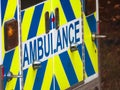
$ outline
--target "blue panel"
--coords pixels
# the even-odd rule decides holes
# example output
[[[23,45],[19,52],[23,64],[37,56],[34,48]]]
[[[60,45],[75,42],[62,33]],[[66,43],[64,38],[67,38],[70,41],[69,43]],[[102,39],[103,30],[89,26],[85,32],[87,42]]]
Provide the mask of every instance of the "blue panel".
[[[38,30],[38,26],[39,24],[42,11],[43,7],[44,4],[42,4],[40,5],[35,7],[34,15],[33,16],[31,25],[30,30],[28,35],[28,39],[35,37]]]
[[[97,33],[96,22],[96,20],[93,13],[91,16],[87,17],[88,24],[92,33]],[[97,43],[97,40],[95,40],[96,47],[97,45],[98,47]]]
[[[60,90],[60,88],[57,81],[55,76],[53,76],[53,77],[50,90]],[[55,82],[55,85],[53,86],[54,83],[52,82]]]
[[[47,61],[45,61],[41,63],[41,68],[38,69],[36,77],[34,84],[33,90],[40,90],[43,80],[46,69]]]
[[[50,88],[50,90],[57,90],[55,89],[54,88],[54,84],[55,80],[54,82],[54,77],[53,75],[52,82]]]
[[[11,66],[12,61],[14,53],[14,50],[11,51],[5,54],[4,59],[3,65],[4,67],[4,71],[6,75],[8,73]],[[5,76],[4,81],[4,88],[6,84],[6,80],[7,80]]]
[[[23,82],[25,82],[28,70],[29,69],[25,69],[24,71],[23,69]]]
[[[20,82],[18,77],[16,85],[15,90],[20,90]]]
[[[77,78],[74,70],[71,62],[68,54],[67,51],[59,55],[63,66],[66,74],[68,78],[70,85],[73,85],[78,82],[78,79]]]
[[[25,11],[21,12],[21,23],[22,21],[24,16],[24,12]]]
[[[94,14],[88,17],[87,18],[88,24],[92,33],[96,33],[96,20],[94,16]]]
[[[79,54],[81,57],[82,60],[82,44],[81,44],[77,46]]]
[[[78,82],[78,79],[77,78],[74,70],[71,62],[68,54],[67,51],[59,55],[63,66],[69,81],[70,85],[73,85]],[[75,16],[73,11],[69,0],[60,0],[63,10],[65,14],[66,18],[68,22],[76,18],[75,17]]]
[[[1,6],[2,10],[1,9],[2,12],[2,21],[3,23],[4,15],[5,13],[8,0],[1,0],[1,4],[2,8]]]
[[[17,21],[17,9],[16,7],[15,15],[14,16]]]
[[[60,90],[60,88],[56,79],[56,76],[55,79],[55,83],[56,81],[55,86],[55,90]]]
[[[62,7],[66,17],[67,21],[71,21],[71,20],[75,19],[75,16],[73,11],[69,0],[60,0]]]
[[[85,69],[88,76],[92,76],[91,75],[95,74],[95,72],[92,64],[88,53],[86,47],[85,48]]]
[[[38,29],[38,27],[41,15],[43,7],[43,3],[42,5],[36,6],[35,9],[32,21],[30,29],[29,34],[27,39],[29,39],[36,36]],[[24,83],[27,75],[28,69],[26,70],[24,70],[23,74],[24,72],[23,76],[24,74]],[[24,14],[23,12],[22,14]],[[23,17],[23,16],[22,15],[22,17]]]

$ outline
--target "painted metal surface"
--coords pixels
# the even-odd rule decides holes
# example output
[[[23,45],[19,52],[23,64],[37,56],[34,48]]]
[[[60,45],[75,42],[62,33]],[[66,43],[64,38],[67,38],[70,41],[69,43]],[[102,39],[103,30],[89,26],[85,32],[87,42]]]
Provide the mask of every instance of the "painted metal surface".
[[[22,46],[22,57],[21,57],[23,61],[22,68],[23,66],[23,83],[24,81],[23,88],[25,90],[63,90],[68,88],[78,83],[79,82],[84,81],[84,74],[86,75],[85,79],[93,75],[93,76],[98,73],[98,56],[97,43],[92,41],[91,37],[92,33],[96,33],[96,13],[94,13],[89,16],[85,16],[84,12],[82,12],[82,5],[80,0],[47,0],[38,4],[25,9],[20,12],[21,16]],[[1,0],[2,4],[2,16],[1,20],[2,30],[2,52],[3,64],[5,68],[5,74],[7,74],[10,70],[14,75],[19,75],[20,69],[20,47],[18,46],[11,50],[6,52],[4,49],[4,22],[13,18],[17,19],[18,21],[17,12],[18,12],[17,7],[17,0]],[[13,78],[11,81],[7,82],[7,78],[5,76],[4,81],[4,86],[6,90],[19,90],[20,88],[20,83],[19,78]],[[49,27],[50,31],[46,34],[45,15],[46,12],[50,13],[49,14]],[[60,27],[56,28],[56,16],[55,11],[57,7],[59,10],[59,26]],[[36,60],[41,62],[40,67],[39,69],[33,69],[32,65],[35,60],[36,62]],[[82,43],[84,43],[85,51],[85,61],[84,65],[83,66],[82,56],[83,52],[82,51]],[[76,46],[78,50],[71,52],[70,47],[72,46]],[[85,72],[84,70],[84,66],[85,64]],[[82,26],[82,21],[83,19],[83,24]],[[83,14],[83,18],[82,19],[82,14]],[[84,35],[83,39],[82,35]]]

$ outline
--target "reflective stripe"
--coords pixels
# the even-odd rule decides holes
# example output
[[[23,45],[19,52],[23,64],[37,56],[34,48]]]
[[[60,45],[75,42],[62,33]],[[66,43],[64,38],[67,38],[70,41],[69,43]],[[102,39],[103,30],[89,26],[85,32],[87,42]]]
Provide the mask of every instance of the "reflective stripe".
[[[31,19],[32,19],[32,14],[33,14],[34,8],[31,8],[25,11],[25,12],[21,12],[21,14],[22,16],[21,16],[21,21],[22,21],[22,30],[25,30],[25,32],[22,31],[22,34],[24,34],[24,37],[22,37],[23,41],[27,39],[25,35],[27,35],[28,32],[30,27],[30,23],[29,22],[31,22]],[[25,80],[27,75],[28,69],[27,69],[23,71],[23,79],[25,83]],[[19,86],[19,78],[17,79],[16,87],[15,87],[15,90],[19,90],[20,89],[20,86]],[[26,34],[23,33],[26,33]]]
[[[19,50],[17,46],[15,51],[13,55],[13,58],[12,58],[12,63],[11,63],[11,66],[9,71],[11,71],[14,75],[18,75],[19,72],[19,69],[20,69],[20,63],[19,63]],[[7,85],[6,85],[6,90],[14,89],[17,81],[17,78],[13,78],[10,82],[7,83]],[[10,58],[8,57],[8,58]],[[9,60],[9,59],[8,59]]]
[[[2,7],[2,21],[3,19],[2,26],[2,56],[4,59],[3,58],[3,62],[5,69],[5,73],[7,73],[9,71],[14,72],[12,73],[18,74],[18,68],[20,67],[16,68],[16,69],[15,73],[13,69],[11,69],[13,66],[15,62],[16,61],[13,62],[12,60],[18,60],[18,58],[13,55],[19,51],[13,50],[5,54],[4,45],[4,26],[3,26],[5,21],[8,20],[13,19],[11,18],[16,18],[17,20],[17,8],[16,10],[17,1],[14,1],[14,2],[11,0],[7,1],[9,0],[3,0],[5,1],[2,0],[2,5],[1,3]],[[7,85],[3,87],[7,88],[5,89],[8,90],[8,88],[10,89],[14,89],[14,88],[16,84],[16,79],[13,79],[11,82],[11,83],[9,83],[5,81],[4,80],[4,85]],[[14,84],[11,84],[12,82]],[[4,5],[6,6],[3,6]]]
[[[75,0],[77,1],[74,0],[70,0],[71,5],[76,18],[82,17],[81,16],[81,0]]]
[[[68,50],[68,53],[72,64],[76,74],[78,81],[82,81],[83,79],[83,64],[81,58],[81,57],[78,51],[70,52],[72,51]],[[81,47],[80,46],[80,48],[81,48]]]
[[[22,22],[22,40],[24,43],[24,39],[26,41],[28,37],[28,34],[32,20],[32,18],[34,11],[34,7],[33,7],[31,8],[30,8],[26,10],[25,10]],[[25,83],[27,75],[29,69],[27,69],[23,71],[23,77],[24,83]],[[24,30],[26,31],[23,31]]]
[[[27,40],[28,34],[32,20],[32,18],[34,13],[34,9],[36,8],[32,7],[30,8],[26,10],[25,10],[22,22],[22,40],[23,42]]]
[[[45,25],[45,13],[48,11],[50,14],[50,4],[51,6],[50,0],[48,0],[48,1],[44,3],[44,5],[43,9],[41,13],[41,16],[38,28],[37,36],[40,35],[44,34],[46,29],[44,28],[46,28]]]
[[[57,81],[55,76],[54,75],[53,80],[56,82],[54,84],[56,85],[51,85],[51,86],[50,90],[56,90],[60,90],[60,88]],[[53,89],[53,88],[54,88],[55,89]]]
[[[14,17],[14,15],[16,8],[17,2],[18,1],[14,0],[14,3],[13,0],[3,0],[1,1],[2,3],[2,17],[3,19],[1,20],[5,21],[10,19]]]
[[[8,20],[12,19],[13,18],[14,18],[16,12],[17,14],[16,10],[16,6],[17,2],[16,0],[14,2],[11,0],[7,0],[6,12],[5,10],[4,14],[5,12],[3,21],[2,26],[2,56],[3,58],[5,53],[4,46],[4,26],[3,26],[5,21]],[[2,4],[1,3],[2,7],[4,7],[6,6],[2,6],[4,5]],[[5,0],[1,1],[4,2],[4,1]],[[2,11],[2,13],[3,13],[3,12]]]
[[[27,77],[28,69],[24,69],[26,70],[23,70],[23,78],[24,84],[23,87],[25,85],[26,77]]]
[[[38,26],[41,15],[43,7],[43,3],[42,5],[38,6],[35,7],[33,16],[32,17],[32,22],[31,23],[29,32],[27,40],[28,39],[29,39],[36,36],[38,30]],[[29,67],[26,78],[24,88],[26,90],[31,89],[33,87],[36,75],[37,72],[35,71],[34,73],[34,69],[33,71],[30,71],[34,68],[31,67],[33,66]],[[29,82],[31,81],[31,86],[29,86]],[[35,76],[33,77],[35,78],[31,78],[31,75]],[[39,15],[38,16],[38,14],[39,14]]]
[[[52,8],[51,8],[53,12],[55,9],[57,5],[57,9],[58,7],[59,9],[60,14],[59,12],[60,16],[59,14],[60,21],[59,19],[60,23],[60,27],[61,26],[67,23],[66,17],[63,9],[61,4],[60,0],[55,1],[57,0],[52,0],[53,4],[52,2]]]
[[[67,21],[71,21],[71,20],[75,19],[75,16],[72,8],[69,0],[60,0],[61,2],[62,7],[66,17]]]
[[[16,84],[15,89],[16,90],[20,90],[20,82],[18,77]]]
[[[42,66],[41,68],[37,70],[33,70],[32,66],[29,67],[29,69],[24,70],[24,89],[27,90],[37,90],[41,89],[43,90],[56,89],[54,90],[62,89],[62,90],[67,88],[76,83],[83,80],[83,66],[81,58],[82,54],[80,53],[82,52],[81,47],[83,46],[79,45],[78,47],[78,51],[72,52],[69,50],[59,55],[54,56],[54,57],[47,60],[41,64]],[[70,21],[76,18],[81,17],[81,5],[79,0],[78,0],[75,2],[74,0],[52,0],[52,2],[54,1],[54,3],[51,4],[50,0],[44,3],[46,4],[41,4],[35,7],[36,6],[26,9],[27,10],[21,12],[22,17],[21,22],[22,20],[22,42],[24,42],[29,39],[45,33],[45,12],[48,11],[49,11],[50,14],[52,10],[53,14],[56,7],[56,5],[59,9],[60,13],[60,26],[65,24]],[[94,23],[94,25],[96,24],[95,22],[91,22],[89,18],[88,17],[88,22],[86,18],[85,20],[86,20],[85,24],[87,24],[87,26],[85,29],[85,34],[86,56],[86,70],[88,77],[96,72],[97,72],[98,67],[97,54],[92,51],[96,50],[97,52],[97,48],[94,42],[93,44],[90,39],[91,39],[91,33],[90,29],[93,31],[95,30],[95,26],[91,27],[93,25],[90,23]],[[11,56],[9,59],[11,58],[11,62],[8,63],[9,66],[6,72],[10,70],[11,71],[16,75],[18,75],[19,71],[19,63],[17,63],[19,59],[18,54],[19,52],[17,47],[16,50],[8,54],[12,55]],[[14,89],[14,88],[18,90],[19,88],[19,84],[18,80],[20,79],[14,79],[8,83],[6,89]],[[16,10],[14,11],[11,12],[15,14],[12,17],[12,14],[10,15],[11,17],[12,18],[18,14],[13,12],[17,11]],[[6,53],[4,58],[6,58],[7,60],[8,56],[6,57],[7,54]],[[7,62],[8,61],[4,60],[6,62],[3,62],[7,64]],[[9,18],[8,17],[4,19],[6,20]],[[14,3],[10,0],[12,4],[11,5]],[[52,5],[53,4],[53,6],[49,6]],[[80,12],[77,11],[80,10]],[[4,49],[3,52],[5,52]],[[12,59],[13,57],[13,61]],[[17,81],[17,85],[16,83]],[[16,84],[16,88],[15,86]]]
[[[85,59],[86,57],[85,62],[85,69],[88,77],[94,74],[95,74],[95,72],[92,64],[89,56],[86,48],[85,49]]]
[[[38,29],[39,22],[40,20],[43,7],[43,3],[42,5],[36,6],[34,12],[33,16],[32,17],[32,22],[31,23],[29,32],[28,37],[27,39],[31,39],[31,38],[36,36]]]
[[[97,49],[95,44],[92,40],[91,37],[91,33],[90,29],[88,25],[88,23],[85,17],[84,20],[84,39],[86,48],[86,52],[87,52],[92,63],[92,65],[94,68],[95,72],[98,72],[98,58]],[[86,57],[86,59],[87,59],[87,58]]]
[[[59,57],[60,56],[54,56],[54,73],[59,86],[61,90],[63,90],[69,87],[70,87],[70,85],[67,77],[64,69],[61,61]],[[65,60],[65,59],[64,58],[64,60]],[[64,82],[64,83],[63,84],[63,82]]]
[[[79,45],[77,46],[79,54],[82,60],[82,47],[81,49],[82,45]]]
[[[21,23],[22,21],[24,16],[24,12],[25,11],[21,12]]]
[[[69,58],[70,56],[72,57],[71,55],[68,55],[68,52],[64,52],[64,53],[63,52],[61,56],[59,55],[60,56],[60,59],[62,61],[62,65],[64,69],[65,70],[66,76],[67,76],[69,83],[72,85],[72,84],[74,84],[78,82],[78,79],[81,80],[83,79],[83,76],[81,75],[81,77],[79,77],[80,74],[79,75],[76,67],[75,64],[74,64],[75,62],[72,60],[72,58]],[[74,11],[73,11],[74,9],[72,9],[72,7],[69,1],[66,1],[64,0],[64,1],[61,1],[61,5],[64,12],[62,15],[64,15],[65,14],[66,17],[65,17],[67,19],[67,21],[70,21],[76,18],[75,15],[77,16],[77,14],[76,13],[74,13]],[[61,88],[61,86],[60,85],[62,84],[59,84],[59,80],[57,80],[58,84],[60,86],[60,89],[66,89],[64,88],[63,87]],[[58,6],[58,4],[56,4],[57,2],[54,3]],[[63,17],[60,18],[65,19]],[[68,66],[68,63],[69,63],[69,66]],[[80,67],[81,68],[80,70],[83,69]],[[79,77],[78,79],[76,78]],[[79,15],[79,17],[81,16]],[[71,72],[70,74],[69,72]],[[57,77],[57,75],[55,75]],[[75,75],[78,75],[78,76]],[[60,8],[58,7],[58,8]],[[74,15],[74,14],[76,14]],[[65,63],[65,62],[67,62]],[[82,73],[84,73],[82,72]],[[71,78],[71,77],[73,77]],[[66,88],[68,88],[66,87]],[[72,4],[73,5],[73,4]],[[54,6],[55,7],[55,6]],[[68,9],[69,8],[69,9]],[[61,16],[61,15],[60,16]],[[60,21],[61,21],[61,20]],[[65,21],[65,20],[64,21]],[[61,23],[62,23],[62,22]],[[56,60],[56,59],[55,59]],[[55,65],[56,65],[56,64]],[[70,70],[70,71],[69,71]],[[75,70],[75,71],[74,70]],[[83,71],[83,70],[82,70]],[[77,72],[77,73],[76,73]],[[63,80],[63,79],[62,79]],[[73,79],[73,80],[72,80]],[[65,84],[65,83],[64,83]]]
[[[2,6],[1,4],[2,8],[1,10],[2,14],[1,12],[2,16],[1,14],[2,18],[1,22],[3,22],[5,12],[8,0],[1,0]]]
[[[34,85],[33,90],[40,90],[42,85],[43,80],[46,69],[46,68],[48,61],[47,60],[41,63],[42,68],[41,66],[40,70],[39,68],[36,75],[36,77]],[[46,84],[47,84],[47,83],[46,82]]]
[[[48,59],[48,61],[46,69],[44,76],[44,79],[43,80],[41,89],[44,90],[49,90],[52,83],[53,71],[53,58],[49,58],[51,59]]]
[[[31,90],[33,87],[36,76],[37,71],[36,73],[37,70],[33,70],[33,69],[32,65],[30,68],[29,66],[29,70],[27,72],[26,80],[25,81],[24,90]]]
[[[9,70],[11,65],[12,59],[14,54],[14,50],[10,51],[10,52],[5,54],[3,65],[4,65],[4,73],[8,73]],[[4,79],[4,84],[5,86],[3,87],[6,87],[6,83],[7,83],[6,79]],[[9,61],[8,62],[8,60],[9,60]]]
[[[92,15],[88,17],[87,16],[87,21],[91,32],[94,33],[96,32],[96,20],[94,16],[94,14]]]
[[[73,85],[78,82],[78,80],[76,76],[75,72],[72,65],[71,61],[67,52],[63,52],[63,53],[59,55],[62,63],[62,65],[68,78],[70,85]],[[71,79],[71,77],[72,77],[72,78]]]

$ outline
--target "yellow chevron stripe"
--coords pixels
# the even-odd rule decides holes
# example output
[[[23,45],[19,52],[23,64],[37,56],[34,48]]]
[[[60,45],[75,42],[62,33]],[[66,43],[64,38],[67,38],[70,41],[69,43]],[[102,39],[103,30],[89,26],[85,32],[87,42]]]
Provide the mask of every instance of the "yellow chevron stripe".
[[[44,79],[42,85],[42,90],[49,90],[50,89],[51,81],[52,83],[53,69],[52,70],[53,66],[55,68],[54,66],[55,64],[52,59],[52,58],[48,60],[48,62],[45,74]],[[44,26],[45,20],[45,11],[49,10],[47,11],[50,13],[52,12],[50,11],[54,11],[54,10],[56,7],[55,3],[56,4],[57,4],[58,9],[59,7],[60,12],[63,12],[62,7],[61,9],[60,1],[58,4],[58,1],[54,1],[54,5],[51,6],[55,8],[54,9],[50,10],[49,6],[50,7],[51,7],[50,4],[50,2],[47,2],[44,6],[44,7],[41,19],[39,27],[39,31],[38,34],[37,35],[45,33],[45,32],[40,33],[42,32],[40,32],[41,30],[45,30],[45,24]],[[58,70],[61,70],[64,74],[62,76],[63,77],[65,78],[64,81],[66,84],[67,85],[63,84],[63,79],[62,81],[60,76],[61,76],[61,73],[57,73],[56,71],[55,75],[57,78],[58,82],[62,89],[67,87],[66,86],[70,87],[68,86],[70,86],[66,76],[64,72],[64,70],[62,66],[62,64],[60,68],[62,68],[62,70],[58,68]],[[62,25],[66,23],[68,21],[66,21],[64,13],[62,13],[60,16],[60,18],[62,18],[60,21],[60,25]],[[58,63],[60,63],[59,61]],[[56,66],[58,66],[57,64]],[[55,4],[55,7],[54,6]]]
[[[44,78],[42,84],[41,90],[50,90],[50,86],[52,81],[53,71],[53,58],[49,58],[51,59],[48,59],[48,61],[46,69],[44,76]],[[38,29],[37,36],[45,33],[45,14],[48,10],[50,16],[51,10],[50,11],[51,4],[50,0],[46,1],[48,2],[45,2],[44,6],[40,20],[39,26]]]
[[[12,1],[14,0],[8,0],[8,1],[5,14],[4,19],[3,21],[10,20],[8,19],[14,18],[14,14],[16,10],[17,0]]]
[[[8,0],[8,1],[5,14],[4,18],[3,23],[6,21],[11,19],[14,18],[15,13],[17,4],[17,1],[16,0],[12,1],[14,0]],[[17,48],[14,54],[15,54],[13,58],[12,64],[10,70],[12,72],[14,72],[12,73],[17,75],[19,71],[19,61],[18,57],[19,59],[18,55],[19,57],[18,49],[19,48]],[[15,88],[16,83],[17,79],[12,79],[12,82],[11,80],[8,84],[7,82],[5,89],[6,87],[6,90],[10,90],[11,88],[11,90]],[[4,46],[4,23],[2,26],[2,56],[3,58],[5,53]],[[13,71],[13,67],[17,69],[15,69]]]
[[[64,69],[60,60],[59,56],[57,55],[54,58],[54,71],[58,84],[61,90],[67,89],[66,88],[70,87],[70,85],[66,75]],[[61,7],[60,0],[58,0],[56,1],[56,0],[52,0],[53,3],[52,3],[52,11],[54,11],[56,7],[59,8],[60,14],[59,16],[60,16],[60,26],[61,26],[67,23],[67,21],[61,5]],[[81,68],[81,65],[82,65],[81,62],[79,61],[80,63],[77,63],[77,65],[80,65],[80,67],[77,66],[75,66],[75,64],[76,64],[77,60],[75,62],[73,61],[72,64],[74,65],[74,68],[78,78],[80,81],[83,80],[83,76],[82,75],[83,73],[81,74],[81,70],[82,70],[82,72],[83,72],[83,69]],[[75,13],[76,17],[80,17],[81,14],[79,12],[78,13]],[[71,54],[69,54],[71,56],[72,59],[72,57]],[[78,56],[78,53],[77,53],[77,56]],[[80,77],[80,74],[81,74],[81,77]],[[72,4],[74,6],[74,4]],[[73,60],[71,59],[71,61]],[[80,74],[79,73],[80,72]]]
[[[57,82],[58,80],[58,85],[60,86],[60,90],[64,90],[69,87],[70,87],[70,85],[66,75],[63,67],[60,59],[59,56],[55,56],[54,59],[54,73],[56,77]]]
[[[54,67],[53,65],[54,69],[53,67],[54,71],[54,74],[58,83],[58,84],[60,88],[60,90],[63,90],[69,87],[70,87],[70,85],[67,77],[65,73],[64,69],[60,60],[59,55],[55,55],[57,56],[54,56],[54,62],[53,63]],[[67,23],[67,21],[63,10],[61,5],[60,0],[55,1],[57,0],[52,0],[52,9],[51,7],[52,10],[51,11],[55,12],[53,11],[57,8],[59,8],[60,16],[59,14],[60,18],[60,26],[61,26]]]
[[[14,0],[8,0],[8,1],[5,14],[4,17],[3,23],[7,20],[9,20],[13,18],[14,18],[15,12],[16,10],[17,0],[12,1]],[[3,58],[5,53],[4,46],[4,23],[2,26],[2,56]]]
[[[36,76],[37,70],[34,70],[32,66],[30,67],[29,68],[29,69],[27,73],[26,79],[24,87],[24,90],[32,90]]]
[[[45,13],[47,10],[50,11],[49,5],[50,5],[50,2],[48,3],[48,1],[44,4],[43,11],[42,11],[42,15],[40,19],[40,23],[39,24],[37,35],[40,35],[45,33],[45,26],[44,25],[45,25],[44,23],[45,23],[45,16],[44,15],[45,15]],[[31,69],[29,69],[27,74],[27,78],[26,79],[24,88],[25,90],[32,90],[33,87],[33,85],[35,81],[36,74],[38,74],[36,73],[37,72],[37,70],[35,72],[31,71]],[[52,82],[52,77],[51,78],[47,77],[48,76],[48,74],[46,76],[44,76],[43,86],[42,86],[43,89],[42,90],[46,90],[46,88],[49,88],[50,87],[49,85],[52,85],[50,84]],[[32,79],[32,82],[31,82],[31,88],[29,84],[29,81],[30,79],[29,78],[32,78],[30,77],[31,74],[34,74],[34,78]],[[49,67],[50,63],[48,65],[49,68],[46,69],[46,73],[48,73],[48,72],[50,73],[49,71],[50,69],[49,68],[50,68],[50,66]],[[26,16],[26,20],[28,18],[28,16]],[[50,83],[48,83],[48,81],[50,81]],[[29,15],[31,12],[28,13]],[[35,13],[33,12],[32,14]],[[32,18],[32,16],[30,18]],[[52,74],[50,74],[51,76]],[[46,80],[47,80],[47,83]],[[31,8],[33,10],[33,9]],[[46,79],[46,78],[48,78]],[[28,10],[27,10],[28,11]],[[27,33],[28,34],[28,33]],[[31,67],[32,68],[32,67]],[[52,72],[51,72],[52,73]],[[49,86],[49,87],[48,87]]]
[[[83,79],[83,64],[80,56],[78,51],[71,52],[69,49],[68,53],[71,61],[74,69],[77,77],[79,81],[82,81]],[[70,0],[71,5],[76,18],[80,18],[81,16],[81,1],[79,0],[74,1],[76,0]]]
[[[23,29],[26,29],[24,33],[23,31],[23,36],[27,35],[26,36],[26,37],[24,37],[23,41],[27,41],[26,40],[29,33],[29,29],[31,24],[32,18],[34,13],[35,7],[31,7],[31,8],[26,9],[25,14],[23,20],[23,24],[22,22],[23,26],[24,24]],[[37,70],[34,71],[32,67],[32,65],[28,70],[26,80],[25,81],[24,90],[32,90],[35,80],[37,72]],[[37,33],[39,33],[39,30],[41,33],[40,34],[45,32],[44,28],[42,31],[40,28],[40,30],[39,29]],[[28,24],[28,26],[25,25]],[[26,31],[27,29],[27,33]],[[32,78],[31,76],[32,74]],[[42,11],[42,13],[43,13],[43,12]],[[29,18],[29,19],[28,20],[28,18]],[[30,84],[30,82],[31,82],[31,83]]]
[[[84,15],[84,39],[86,47],[88,52],[93,66],[96,73],[98,72],[98,54],[97,51],[98,52],[97,48],[95,44],[92,40],[91,36],[91,32],[86,19]],[[96,51],[97,52],[95,52],[95,51]]]
[[[76,18],[80,18],[81,16],[81,0],[70,0],[71,5]]]
[[[35,7],[30,7],[32,8],[29,8],[25,10],[23,19],[22,24],[22,40],[23,42],[26,41],[28,36],[31,23],[34,12]]]
[[[51,3],[50,5],[50,0],[46,1],[48,2],[45,2],[44,6],[40,20],[40,22],[38,28],[37,36],[45,33],[45,13],[48,11],[50,15],[50,7]]]
[[[97,18],[97,12],[94,12],[94,17]]]
[[[51,8],[54,13],[55,8],[59,8],[60,16],[59,14],[60,20],[60,26],[61,26],[67,23],[67,21],[63,10],[61,5],[60,0],[52,0],[53,4],[52,2],[52,8]]]
[[[48,61],[46,69],[44,76],[44,77],[41,90],[50,90],[51,82],[52,82],[53,70],[53,58],[49,58],[51,59],[48,59]]]
[[[10,69],[10,70],[14,75],[18,75],[20,67],[20,65],[19,61],[20,63],[19,58],[19,49],[18,46],[15,50],[12,62]],[[14,90],[17,80],[17,78],[13,78],[10,82],[8,82],[6,86],[6,90]]]
[[[68,53],[71,61],[74,69],[77,77],[79,81],[82,81],[83,79],[83,64],[80,56],[78,51],[70,52],[72,51],[68,50]]]

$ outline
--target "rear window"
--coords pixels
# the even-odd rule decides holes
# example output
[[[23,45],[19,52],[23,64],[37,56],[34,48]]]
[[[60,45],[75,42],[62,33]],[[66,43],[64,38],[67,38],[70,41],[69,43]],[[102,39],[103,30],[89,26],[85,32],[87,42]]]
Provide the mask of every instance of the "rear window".
[[[21,8],[22,10],[32,6],[45,1],[47,0],[21,0]]]
[[[96,11],[96,0],[85,0],[85,14],[88,15],[89,15]]]

